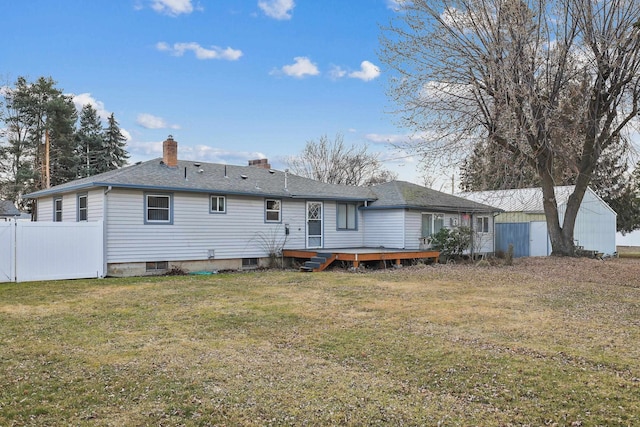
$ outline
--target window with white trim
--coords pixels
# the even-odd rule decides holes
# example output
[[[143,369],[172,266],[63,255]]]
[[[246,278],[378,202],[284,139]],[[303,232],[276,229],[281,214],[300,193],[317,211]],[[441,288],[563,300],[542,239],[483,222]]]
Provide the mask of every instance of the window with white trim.
[[[172,216],[172,195],[168,194],[145,194],[145,223],[152,224],[171,224],[173,219]]]
[[[422,218],[421,231],[422,237],[429,237],[433,235],[438,233],[444,226],[444,214],[422,213]]]
[[[63,205],[63,201],[62,197],[57,197],[59,198],[54,198],[53,205],[53,221],[56,222],[62,222]]]
[[[357,208],[356,204],[350,203],[337,203],[337,230],[357,230]]]
[[[488,233],[489,231],[489,217],[487,216],[478,216],[480,217],[476,217],[476,232],[481,233]]]
[[[281,222],[281,200],[275,199],[265,199],[265,222]]]
[[[77,221],[88,221],[88,194],[81,194],[77,196]]]
[[[211,197],[210,195],[210,213],[226,213],[226,198],[227,197],[223,196],[212,195]]]

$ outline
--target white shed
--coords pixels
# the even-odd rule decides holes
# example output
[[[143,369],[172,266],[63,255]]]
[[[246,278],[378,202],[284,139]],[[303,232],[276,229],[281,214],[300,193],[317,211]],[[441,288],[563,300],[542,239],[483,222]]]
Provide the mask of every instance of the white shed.
[[[549,240],[543,206],[542,188],[521,189],[461,193],[459,196],[481,203],[487,204],[505,210],[495,217],[495,243],[496,251],[506,251],[509,244],[514,244],[514,256],[546,256],[551,254],[551,245]],[[587,189],[576,219],[574,234],[575,244],[579,247],[609,255],[616,253],[616,212],[591,189]],[[555,186],[555,191],[561,224],[563,221],[568,199],[575,186]]]

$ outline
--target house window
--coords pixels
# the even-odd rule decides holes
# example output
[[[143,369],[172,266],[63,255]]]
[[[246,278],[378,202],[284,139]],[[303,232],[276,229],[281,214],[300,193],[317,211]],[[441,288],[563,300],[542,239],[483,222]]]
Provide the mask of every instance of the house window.
[[[87,194],[82,194],[77,196],[77,221],[87,221],[88,219],[88,198]]]
[[[267,199],[265,202],[265,216],[266,222],[281,222],[281,200],[271,199]]]
[[[435,234],[439,231],[444,227],[444,214],[440,214],[422,213],[422,237],[429,237]]]
[[[154,262],[146,262],[146,271],[149,272],[163,271],[168,269],[168,262],[166,261],[158,261]]]
[[[482,217],[476,217],[476,231],[479,233],[488,233],[489,231],[489,217],[485,216],[480,216]]]
[[[243,269],[247,269],[258,268],[259,265],[258,258],[243,258],[242,261],[242,267]]]
[[[225,213],[226,211],[226,200],[225,196],[220,196],[212,195],[210,198],[210,213]]]
[[[357,230],[357,214],[356,216],[357,210],[356,204],[338,203],[337,206],[337,230]]]
[[[173,219],[172,212],[172,195],[164,194],[145,194],[145,223],[154,224],[172,224]]]
[[[63,201],[61,197],[57,198],[55,198],[53,202],[54,206],[53,219],[53,221],[58,222],[62,222],[62,217]]]

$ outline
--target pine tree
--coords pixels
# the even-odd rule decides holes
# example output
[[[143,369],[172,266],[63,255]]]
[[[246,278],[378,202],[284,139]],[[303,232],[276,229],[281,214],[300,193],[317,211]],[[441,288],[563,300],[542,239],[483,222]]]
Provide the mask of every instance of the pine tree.
[[[122,133],[113,113],[108,117],[108,124],[103,133],[104,150],[103,157],[104,160],[101,165],[103,169],[100,172],[117,169],[126,165],[129,155],[125,148],[126,144],[126,138]]]
[[[79,177],[86,177],[94,175],[103,171],[106,160],[102,125],[96,110],[89,104],[83,106],[80,116],[79,128],[76,136],[77,144],[77,155],[79,159]]]
[[[77,120],[77,111],[70,97],[61,95],[50,103],[47,120],[47,127],[49,130],[50,152],[50,186],[59,185],[78,178],[79,160],[77,156],[75,138],[75,124]]]
[[[41,77],[31,84],[23,77],[19,77],[12,87],[7,88],[3,91],[5,112],[4,116],[5,138],[1,151],[5,172],[1,178],[3,197],[18,203],[22,194],[46,188],[48,176],[52,185],[63,183],[75,178],[77,174],[77,165],[74,153],[74,144],[73,140],[76,112],[70,98],[63,95],[62,90],[56,87],[56,82],[50,78]],[[48,139],[50,150],[50,168],[46,169],[46,143]],[[20,203],[25,207],[25,202]]]

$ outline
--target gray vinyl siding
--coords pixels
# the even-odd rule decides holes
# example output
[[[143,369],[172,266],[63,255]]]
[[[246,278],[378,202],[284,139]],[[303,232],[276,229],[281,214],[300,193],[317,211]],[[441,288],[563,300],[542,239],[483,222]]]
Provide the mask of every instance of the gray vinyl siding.
[[[37,222],[53,222],[53,200],[59,197],[62,197],[62,222],[77,222],[77,198],[78,194],[87,194],[88,217],[88,221],[98,221],[103,219],[103,199],[104,189],[100,188],[86,192],[69,193],[58,196],[49,196],[41,198],[37,200]]]
[[[226,214],[209,214],[209,194],[187,193],[173,193],[173,224],[144,224],[144,196],[142,191],[114,189],[109,193],[107,245],[107,258],[109,263],[155,261],[208,260],[209,249],[215,251],[214,259],[228,259],[266,257],[271,241],[283,242],[285,238],[285,224],[289,224],[290,234],[286,239],[286,248],[304,248],[305,218],[305,201],[282,200],[281,223],[265,223],[265,204],[263,198],[226,196]]]
[[[392,209],[388,210],[368,210],[364,212],[363,220],[364,224],[364,246],[369,247],[378,247],[395,248],[400,249],[405,247],[405,234],[404,230],[405,218],[405,209]]]
[[[103,201],[104,195],[104,188],[88,191],[88,221],[97,221],[103,219],[103,211],[104,205]]]
[[[414,249],[416,250],[420,248],[420,239],[422,236],[422,213],[414,211],[407,211],[405,218],[405,227],[404,227],[406,235],[405,238],[405,249]]]
[[[53,197],[44,197],[46,198],[41,198],[37,200],[37,221],[44,221],[48,222],[53,221]]]
[[[324,202],[324,248],[350,248],[363,246],[364,242],[364,232],[362,226],[363,222],[361,209],[356,210],[357,220],[357,230],[337,230],[337,203],[332,201],[330,202]]]

